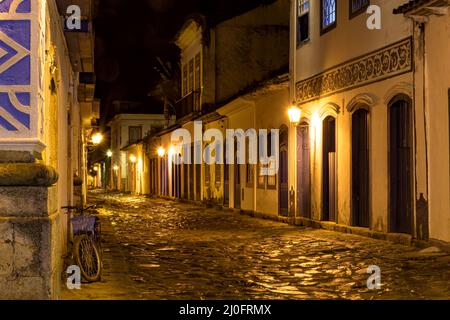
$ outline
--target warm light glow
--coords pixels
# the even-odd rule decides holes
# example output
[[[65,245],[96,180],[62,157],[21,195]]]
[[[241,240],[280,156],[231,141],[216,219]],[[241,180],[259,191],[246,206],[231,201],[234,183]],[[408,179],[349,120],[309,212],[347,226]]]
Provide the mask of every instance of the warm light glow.
[[[132,155],[131,154],[129,158],[132,163],[136,163],[137,159],[136,156]]]
[[[290,121],[292,124],[297,125],[300,123],[301,117],[301,109],[296,106],[293,106],[289,108],[288,113]]]
[[[113,169],[114,171],[118,171],[119,170],[119,166],[118,165],[114,165]]]
[[[162,158],[163,156],[164,158],[165,153],[165,149],[163,147],[159,147],[157,151],[158,156]]]
[[[101,133],[97,133],[92,136],[92,143],[95,145],[99,145],[103,140],[103,135]]]
[[[168,152],[170,157],[171,156],[174,154],[175,154],[175,150],[174,146],[171,145]]]
[[[110,150],[107,151],[107,155],[110,159],[111,158],[113,154],[114,153]]]
[[[96,166],[92,169],[97,172],[99,171],[99,168]]]
[[[317,112],[316,112],[312,115],[311,122],[312,126],[317,127],[320,125],[320,118]]]

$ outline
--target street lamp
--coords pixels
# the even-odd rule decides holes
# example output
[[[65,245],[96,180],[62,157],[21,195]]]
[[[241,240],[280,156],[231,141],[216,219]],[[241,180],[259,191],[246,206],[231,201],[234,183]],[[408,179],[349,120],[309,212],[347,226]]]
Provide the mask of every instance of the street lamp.
[[[289,108],[288,113],[290,122],[295,126],[296,126],[300,123],[302,111],[300,108],[294,105]]]
[[[95,145],[99,145],[103,140],[103,135],[101,133],[97,133],[92,136],[92,143]]]
[[[114,153],[110,150],[108,150],[107,153],[107,157],[111,158],[113,154]]]
[[[119,166],[118,165],[114,165],[113,169],[114,171],[118,171],[119,170]]]
[[[158,148],[157,151],[158,156],[161,158],[165,156],[165,150],[162,146]]]
[[[130,157],[129,158],[132,163],[136,163],[137,159],[135,155],[130,155]]]

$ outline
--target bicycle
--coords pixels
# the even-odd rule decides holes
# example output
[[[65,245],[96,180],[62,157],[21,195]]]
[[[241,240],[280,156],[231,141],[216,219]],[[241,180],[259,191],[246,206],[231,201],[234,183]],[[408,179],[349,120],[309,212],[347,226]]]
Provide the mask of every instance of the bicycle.
[[[101,277],[102,267],[101,238],[101,228],[100,219],[96,216],[88,213],[99,207],[95,205],[84,208],[82,207],[68,206],[62,207],[61,209],[65,210],[68,215],[67,223],[68,245],[72,245],[72,248],[67,251],[72,254],[71,258],[80,269],[83,279],[88,282],[93,282],[100,281]],[[78,215],[72,217],[72,212],[75,211]],[[72,233],[73,240],[69,239]]]

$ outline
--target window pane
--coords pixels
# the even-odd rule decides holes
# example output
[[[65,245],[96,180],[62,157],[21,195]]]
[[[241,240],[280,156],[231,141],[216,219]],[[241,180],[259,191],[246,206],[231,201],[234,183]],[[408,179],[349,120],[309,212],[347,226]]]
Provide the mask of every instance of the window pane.
[[[309,39],[309,14],[306,14],[298,18],[298,42],[300,43],[305,41]]]
[[[322,0],[322,29],[324,29],[333,24],[336,22],[336,0]]]
[[[352,14],[357,12],[366,7],[369,5],[370,0],[351,0],[351,12]]]
[[[298,15],[299,17],[309,12],[310,7],[309,0],[299,0],[298,5]]]
[[[297,27],[297,39],[298,43],[300,43],[308,39],[309,39],[309,15],[310,5],[309,0],[298,0],[298,18],[297,22],[298,26]]]
[[[139,126],[134,126],[130,127],[129,128],[129,143],[135,143],[142,139],[142,128]]]

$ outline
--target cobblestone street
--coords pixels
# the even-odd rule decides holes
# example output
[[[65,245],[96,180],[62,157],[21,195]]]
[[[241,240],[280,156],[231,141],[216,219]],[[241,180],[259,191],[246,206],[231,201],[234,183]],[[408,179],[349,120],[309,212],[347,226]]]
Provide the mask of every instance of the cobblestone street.
[[[450,299],[450,257],[444,253],[392,244],[388,242],[328,231],[296,227],[228,212],[158,199],[150,199],[142,197],[95,193],[93,201],[106,201],[100,210],[104,221],[105,261],[105,276],[102,283],[86,285],[76,292],[64,292],[64,299],[103,299],[107,298],[134,299],[429,299]],[[374,264],[381,268],[382,289],[373,291],[367,288],[367,267]]]

